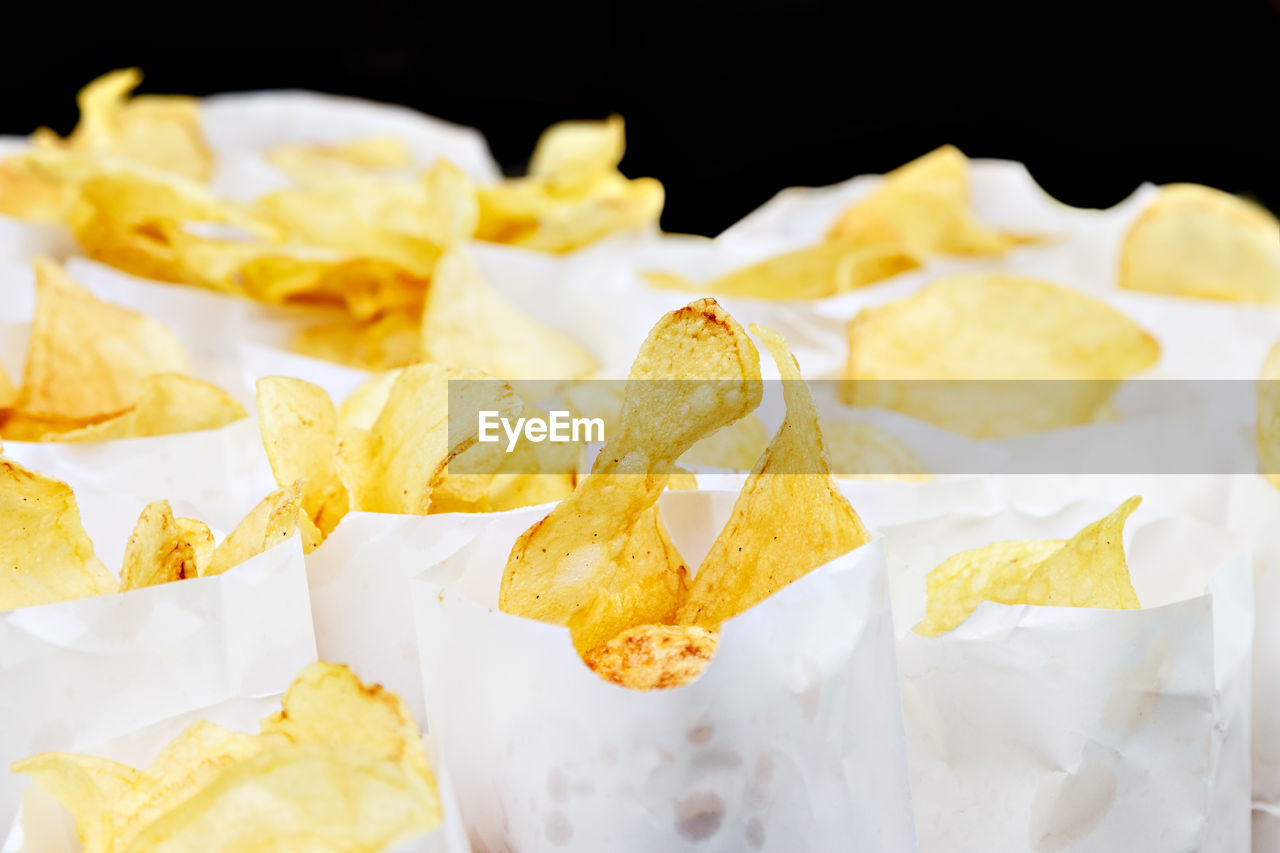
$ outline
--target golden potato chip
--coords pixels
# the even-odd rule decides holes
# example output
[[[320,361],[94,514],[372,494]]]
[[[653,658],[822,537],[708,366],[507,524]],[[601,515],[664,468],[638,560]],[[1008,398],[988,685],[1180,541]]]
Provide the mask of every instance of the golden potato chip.
[[[846,210],[828,232],[828,240],[855,246],[897,247],[916,258],[938,253],[956,255],[999,255],[1021,243],[1030,242],[1035,238],[1014,235],[989,228],[977,220],[970,206],[968,159],[954,146],[944,146],[886,175],[883,183],[875,193]]]
[[[402,142],[393,137],[371,136],[333,145],[309,144],[278,146],[267,155],[268,161],[298,183],[305,186],[311,186],[365,177],[375,170],[404,169],[412,164],[411,155]]]
[[[233,396],[214,385],[182,374],[160,373],[141,379],[139,396],[133,407],[116,416],[82,428],[66,432],[44,434],[43,440],[66,442],[85,442],[156,436],[217,429],[247,416],[243,406]]]
[[[402,371],[401,369],[393,369],[378,373],[358,386],[337,408],[337,417],[340,431],[355,429],[367,430],[371,428],[385,405],[391,388]]]
[[[421,351],[425,360],[456,367],[471,367],[505,380],[578,378],[594,372],[600,365],[593,356],[573,340],[524,314],[488,286],[472,258],[463,249],[452,249],[439,259],[428,295],[421,326]]]
[[[14,762],[11,767],[12,772],[27,775],[67,808],[75,821],[77,834],[84,847],[85,853],[111,853],[115,840],[114,803],[136,783],[140,775],[134,768],[102,758],[64,753],[47,752]]]
[[[198,576],[197,562],[194,549],[178,526],[167,501],[155,501],[145,507],[133,532],[127,542],[119,581],[121,592]]]
[[[1140,603],[1132,586],[1124,553],[1123,534],[1125,522],[1142,500],[1133,496],[1104,519],[1089,524],[1066,543],[1060,540],[1005,542],[956,554],[929,573],[926,617],[914,630],[923,636],[935,636],[950,631],[964,621],[983,599],[1000,603],[1116,609],[1137,609]]]
[[[762,395],[758,355],[746,332],[712,299],[703,299],[662,317],[650,332],[633,364],[619,423],[595,461],[591,472],[548,516],[525,532],[513,546],[501,584],[500,607],[505,612],[568,626],[579,652],[591,650],[633,625],[671,623],[685,594],[687,573],[683,561],[670,540],[655,505],[679,457],[700,438],[757,408]]]
[[[321,388],[301,380],[280,376],[260,378],[257,383],[257,399],[259,426],[264,446],[277,483],[283,486],[298,481],[302,481],[302,508],[323,537],[327,537],[350,509],[349,494],[339,475],[335,459],[338,439],[337,413],[328,394]]]
[[[836,475],[872,479],[929,479],[929,473],[924,464],[911,449],[893,434],[870,423],[823,420],[822,431],[830,467]]]
[[[422,177],[422,186],[425,191],[428,203],[424,216],[415,224],[427,238],[442,248],[450,248],[470,239],[477,230],[480,213],[476,187],[466,173],[448,161],[440,158]]]
[[[1151,367],[1161,352],[1155,339],[1117,309],[1084,294],[1035,279],[999,274],[974,274],[942,278],[905,299],[862,310],[849,325],[849,356],[840,397],[851,405],[886,407],[976,438],[992,438],[1091,422],[1101,413],[1115,391],[1115,383]],[[1029,380],[1020,382],[983,382],[954,380]],[[1068,383],[1034,380],[1075,380]]]
[[[175,521],[180,537],[191,547],[197,570],[196,576],[200,576],[205,574],[215,552],[215,539],[208,525],[198,520],[178,517]]]
[[[1217,190],[1190,184],[1178,184],[1165,187],[1129,230],[1121,250],[1118,282],[1120,287],[1182,296],[1247,302],[1280,303],[1280,220],[1260,207]]]
[[[678,622],[712,629],[814,569],[866,543],[871,538],[861,520],[838,489],[828,467],[816,405],[783,338],[774,331],[753,325],[751,330],[767,346],[782,376],[787,412],[783,424],[751,472],[735,504],[733,513],[695,574],[686,602],[680,608]]]
[[[301,484],[297,482],[272,493],[257,504],[215,550],[207,568],[202,572],[202,576],[220,574],[268,550],[292,536],[298,529],[301,520],[306,518],[301,506]]]
[[[720,295],[766,299],[816,299],[844,293],[919,267],[919,261],[904,250],[892,245],[849,246],[842,242],[830,242],[771,257],[700,285],[669,274],[645,274],[649,281],[659,287],[692,290]]]
[[[1257,435],[1260,470],[1275,487],[1280,488],[1280,343],[1269,351],[1262,369],[1258,389]]]
[[[189,360],[180,342],[156,321],[130,310],[102,302],[71,280],[57,264],[38,257],[34,263],[36,276],[36,307],[25,362],[23,382],[14,407],[37,417],[83,418],[121,412],[138,402],[144,378],[157,373],[186,371]]]
[[[291,344],[292,350],[307,356],[372,371],[384,371],[421,361],[420,344],[420,322],[417,316],[399,312],[391,312],[372,320],[339,320],[321,324],[304,329],[295,336]]]
[[[606,643],[586,653],[583,660],[603,679],[627,688],[644,690],[663,689],[680,686],[696,679],[713,657],[718,641],[718,633],[690,625],[641,625],[624,631]]]
[[[17,390],[10,381],[2,365],[0,365],[0,410],[8,407],[15,401],[17,394]]]
[[[95,556],[92,543],[82,525],[74,494],[66,484],[34,472],[6,459],[0,458],[0,611],[110,593],[117,590],[117,581]]]
[[[603,121],[564,121],[547,128],[539,138],[529,164],[528,176],[541,180],[553,192],[568,193],[588,188],[603,175],[611,173],[618,167],[625,152],[625,125],[621,116],[614,115]]]

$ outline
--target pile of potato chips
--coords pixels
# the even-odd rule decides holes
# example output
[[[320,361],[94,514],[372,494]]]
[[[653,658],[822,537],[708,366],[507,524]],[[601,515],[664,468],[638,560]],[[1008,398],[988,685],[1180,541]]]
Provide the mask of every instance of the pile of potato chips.
[[[716,275],[691,275],[667,263],[658,226],[665,192],[656,179],[623,175],[624,120],[564,121],[543,132],[523,176],[485,180],[442,157],[426,163],[395,132],[326,140],[284,139],[257,152],[275,187],[244,198],[220,180],[232,157],[210,143],[199,98],[134,94],[142,74],[127,68],[90,82],[79,95],[80,120],[66,138],[42,128],[0,163],[0,217],[66,230],[84,257],[139,279],[206,291],[286,325],[307,376],[253,372],[238,359],[242,340],[226,340],[215,372],[179,330],[119,302],[43,255],[4,279],[12,303],[33,294],[30,316],[9,317],[0,366],[0,440],[117,477],[107,488],[136,499],[126,470],[156,466],[156,439],[257,426],[252,452],[271,477],[233,530],[216,530],[177,496],[149,494],[121,554],[91,540],[71,484],[0,455],[0,612],[29,608],[33,626],[68,602],[181,582],[190,590],[277,547],[322,550],[349,514],[458,517],[545,506],[545,514],[516,540],[500,573],[499,618],[539,620],[567,631],[593,689],[672,692],[697,680],[716,657],[723,625],[796,581],[873,542],[878,501],[933,494],[931,429],[979,446],[1124,419],[1117,402],[1128,383],[1159,376],[1185,341],[1171,339],[1160,313],[1203,303],[1245,303],[1264,329],[1280,299],[1280,221],[1256,204],[1188,183],[1152,189],[1108,242],[1114,256],[1076,258],[1106,279],[1081,284],[1061,259],[1078,250],[1069,228],[1011,225],[979,190],[978,163],[947,145],[842,194],[838,206],[816,194],[814,222],[755,244],[728,234],[704,246]],[[333,660],[276,686],[282,707],[251,734],[204,721],[188,727],[142,770],[97,756],[48,751],[12,763],[66,808],[88,853],[165,850],[381,850],[434,831],[445,819],[435,775],[409,702]],[[990,605],[1140,610],[1126,557],[1123,528],[1143,499],[1136,496],[1067,539],[992,542],[946,557],[912,593],[925,603],[914,633],[928,642],[955,642],[974,613]],[[737,501],[696,568],[681,554],[658,505],[667,489],[695,489],[729,472]],[[601,284],[594,310],[564,281],[515,301],[489,243],[512,255],[541,253]],[[490,441],[474,415],[538,421],[554,409],[603,424],[603,442]],[[1255,448],[1261,471],[1280,486],[1280,330],[1270,355],[1246,378],[1258,379]],[[592,343],[615,331],[633,360],[628,372]],[[1084,229],[1111,227],[1083,212],[1058,212]],[[603,317],[617,326],[594,337],[581,328]],[[626,288],[603,287],[616,270]]]

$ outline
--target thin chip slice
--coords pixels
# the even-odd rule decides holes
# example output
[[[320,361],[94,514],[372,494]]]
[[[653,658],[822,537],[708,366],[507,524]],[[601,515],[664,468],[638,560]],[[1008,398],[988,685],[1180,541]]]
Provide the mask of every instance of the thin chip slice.
[[[1141,502],[1141,498],[1132,497],[1106,517],[1085,527],[1069,541],[1053,540],[1004,542],[954,555],[929,573],[926,618],[914,629],[919,635],[936,636],[947,632],[961,624],[983,599],[999,603],[1115,609],[1137,609],[1140,604],[1129,577],[1123,543],[1124,523]]]
[[[439,259],[428,295],[422,321],[421,353],[426,360],[457,367],[471,367],[508,381],[531,379],[560,380],[578,378],[597,371],[599,364],[593,356],[573,340],[526,315],[489,287],[472,258],[462,249],[453,249]]]
[[[327,537],[350,509],[349,494],[339,475],[336,462],[338,435],[337,412],[325,390],[302,380],[279,376],[260,378],[257,383],[258,420],[264,447],[278,485],[284,486],[300,480],[302,484],[302,507],[323,538]]]
[[[400,312],[390,312],[371,320],[337,320],[309,327],[299,332],[290,345],[293,350],[304,355],[370,371],[385,371],[415,363],[420,360],[420,322],[417,316]]]
[[[305,519],[301,505],[301,482],[297,482],[271,493],[259,503],[216,548],[207,568],[202,572],[202,576],[220,574],[268,550],[289,538],[299,529],[300,520]]]
[[[1228,194],[1198,185],[1180,184],[1165,187],[1130,229],[1121,250],[1118,285],[1125,288],[1190,297],[1275,304],[1280,302],[1280,221],[1264,209]]]
[[[1280,488],[1280,343],[1269,351],[1262,369],[1257,391],[1258,396],[1257,431],[1259,469],[1275,487]]]
[[[117,591],[116,579],[94,555],[93,545],[83,527],[73,492],[65,483],[49,478],[0,457],[0,611],[106,594]]]
[[[787,413],[782,425],[751,472],[735,504],[733,513],[695,574],[687,600],[680,609],[678,622],[716,629],[724,621],[749,608],[818,567],[865,544],[871,538],[860,519],[839,490],[829,471],[816,405],[782,336],[771,330],[752,325],[752,331],[765,344],[778,367],[783,382]]]
[[[160,373],[142,379],[140,394],[135,406],[120,415],[80,429],[44,435],[45,440],[68,442],[88,442],[167,435],[217,429],[246,417],[245,409],[236,398],[214,385],[182,374]]]
[[[192,550],[193,557],[197,568],[196,576],[200,576],[206,573],[216,549],[214,536],[208,525],[200,520],[184,518],[176,518],[175,522],[181,537]]]
[[[120,577],[120,589],[124,591],[146,587],[198,576],[197,562],[194,549],[178,525],[167,501],[157,501],[146,505],[133,532],[127,542]]]
[[[603,121],[564,121],[547,128],[539,138],[529,164],[529,176],[543,181],[551,191],[568,193],[587,189],[603,175],[609,174],[617,168],[625,152],[625,125],[621,116],[614,115]]]
[[[655,505],[673,472],[676,460],[701,438],[757,408],[762,393],[758,355],[746,332],[713,300],[705,298],[664,316],[651,330],[632,367],[618,426],[596,458],[591,473],[551,513],[524,533],[512,548],[501,585],[500,608],[506,612],[568,626],[580,653],[595,648],[631,626],[672,622],[685,594],[688,572],[669,538]]]
[[[34,262],[36,278],[36,309],[26,356],[23,383],[15,405],[20,411],[42,417],[83,418],[122,412],[138,402],[144,378],[161,372],[185,372],[188,366],[187,354],[179,341],[159,323],[133,311],[103,302],[71,280],[57,264],[39,257]]]
[[[998,274],[973,274],[942,278],[906,298],[862,310],[849,325],[849,356],[840,395],[847,404],[892,409],[975,438],[994,438],[1092,422],[1102,413],[1120,381],[1153,366],[1161,351],[1155,339],[1120,311],[1090,296],[1036,279]],[[986,382],[976,380],[1028,380]]]
[[[677,687],[695,680],[702,672],[713,657],[718,641],[718,633],[695,626],[662,625],[640,625],[626,630],[606,643],[586,653],[583,660],[604,680],[632,689],[649,690]]]
[[[102,758],[67,753],[47,752],[13,762],[11,772],[27,775],[59,801],[71,814],[75,822],[77,835],[84,847],[84,853],[111,853],[115,836],[113,807],[116,801],[136,784],[140,774],[132,767]]]
[[[916,257],[927,257],[933,253],[988,256],[1002,254],[1020,243],[1031,242],[1034,238],[1007,233],[985,226],[974,216],[969,197],[969,160],[954,146],[944,146],[889,173],[880,188],[868,198],[846,210],[828,232],[828,240],[858,246],[897,247]]]
[[[8,377],[3,365],[0,365],[0,409],[6,408],[12,405],[16,398],[17,394],[17,390],[12,384]]]

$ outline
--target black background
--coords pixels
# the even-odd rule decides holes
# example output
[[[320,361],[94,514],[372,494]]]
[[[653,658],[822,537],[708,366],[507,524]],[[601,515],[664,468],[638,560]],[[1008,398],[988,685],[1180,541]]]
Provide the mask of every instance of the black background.
[[[1145,181],[1197,180],[1280,207],[1280,0],[1219,0],[1194,4],[1042,3],[999,8],[960,3],[713,2],[407,3],[369,2],[291,7],[259,3],[69,5],[24,3],[5,11],[0,66],[0,133],[26,133],[41,123],[65,132],[75,123],[74,92],[108,69],[139,64],[148,76],[140,91],[200,94],[260,88],[302,87],[404,103],[483,130],[504,169],[519,171],[542,127],[558,119],[622,113],[628,120],[627,173],[659,177],[668,189],[665,229],[714,234],[787,185],[824,185],[859,173],[884,171],[948,141],[972,155],[1022,159],[1050,193],[1071,204],[1107,207]]]

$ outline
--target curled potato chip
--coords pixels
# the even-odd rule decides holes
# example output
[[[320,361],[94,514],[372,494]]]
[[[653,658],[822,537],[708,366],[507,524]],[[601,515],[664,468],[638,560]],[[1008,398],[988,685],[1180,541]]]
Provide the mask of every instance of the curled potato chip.
[[[1165,186],[1129,230],[1120,253],[1119,287],[1183,296],[1249,302],[1280,303],[1280,221],[1260,207],[1209,187],[1187,184]]]
[[[306,518],[302,511],[301,483],[297,482],[271,493],[255,506],[215,550],[202,576],[220,574],[268,550],[292,536],[299,528],[300,520]]]
[[[45,440],[67,442],[85,442],[156,436],[217,429],[246,417],[244,407],[233,396],[214,385],[182,374],[162,373],[142,378],[139,397],[132,407],[119,415],[79,429],[58,433],[48,433],[41,437]]]
[[[646,274],[646,278],[656,286],[731,296],[765,299],[815,299],[841,294],[919,267],[919,261],[905,250],[892,245],[851,246],[841,242],[830,242],[771,257],[700,285],[669,274]]]
[[[49,478],[0,457],[0,611],[110,593],[117,590],[117,581],[95,556],[92,543],[83,527],[73,492],[65,483]]]
[[[999,255],[1019,244],[1034,239],[993,230],[979,222],[971,209],[969,196],[968,159],[954,146],[944,146],[889,173],[880,188],[869,197],[846,210],[828,232],[828,240],[854,246],[898,247],[914,257],[926,257],[932,254],[971,255]]]
[[[696,679],[713,657],[718,641],[717,632],[690,625],[641,625],[623,631],[608,642],[587,652],[584,656],[586,664],[603,679],[628,688],[641,690],[662,689],[680,686]]]
[[[208,525],[197,519],[177,518],[175,521],[181,538],[191,547],[197,570],[196,577],[205,574],[215,552],[215,539]]]
[[[419,318],[411,314],[399,312],[391,312],[371,320],[337,320],[302,329],[293,339],[290,346],[294,351],[312,357],[371,371],[385,371],[415,363],[421,360]]]
[[[1114,394],[1116,383],[1155,364],[1161,350],[1155,339],[1121,312],[1089,296],[1035,279],[996,274],[943,277],[907,298],[862,310],[849,325],[849,356],[840,393],[845,403],[893,409],[976,438],[1000,437],[1094,421]],[[1029,380],[1020,382],[983,382],[954,380]]]
[[[729,520],[695,574],[686,602],[679,609],[678,622],[716,629],[725,620],[749,608],[810,571],[866,543],[871,538],[859,517],[838,489],[829,471],[815,403],[783,338],[774,331],[753,325],[751,330],[768,347],[783,380],[787,413],[781,427],[747,478]]]
[[[337,413],[328,395],[323,389],[302,380],[279,376],[260,378],[257,383],[257,399],[259,426],[265,450],[277,483],[282,485],[302,481],[302,508],[323,537],[327,537],[350,509],[350,498],[337,470],[336,457],[338,438]]]
[[[1280,343],[1269,351],[1262,369],[1257,391],[1257,435],[1260,470],[1274,486],[1280,489]]]
[[[116,800],[129,791],[139,778],[139,772],[132,767],[102,758],[64,753],[46,752],[15,762],[11,766],[12,772],[27,775],[67,808],[75,821],[77,834],[83,845],[85,853],[111,853],[115,839],[114,806]]]
[[[502,582],[499,601],[502,611],[568,626],[579,652],[589,651],[634,625],[672,623],[685,593],[687,573],[683,561],[669,538],[655,505],[673,471],[675,461],[702,437],[758,407],[761,394],[758,354],[744,330],[713,300],[705,298],[664,316],[651,330],[633,364],[619,421],[588,475],[551,513],[524,533],[512,548]]]
[[[14,407],[33,416],[76,419],[119,413],[133,406],[141,395],[143,379],[156,373],[185,371],[189,360],[180,342],[156,321],[130,310],[102,302],[70,279],[58,265],[39,257],[35,260],[36,306],[25,362],[23,382]]]
[[[505,380],[577,378],[594,372],[600,365],[584,348],[567,337],[524,314],[488,286],[472,258],[463,249],[453,249],[439,259],[428,295],[422,321],[421,353],[426,360],[452,366],[474,368]]]
[[[179,527],[167,501],[157,501],[146,505],[133,532],[127,542],[119,581],[121,592],[198,576],[197,562],[194,548]]]
[[[822,425],[822,432],[831,470],[835,475],[873,479],[929,479],[929,473],[924,464],[912,450],[893,434],[869,423],[825,420]]]
[[[539,139],[529,163],[529,176],[543,181],[551,192],[567,193],[588,189],[603,175],[608,174],[617,168],[625,152],[625,126],[621,116],[614,115],[603,121],[566,121],[558,123],[545,130]]]
[[[1140,603],[1132,586],[1124,553],[1123,534],[1125,522],[1142,500],[1133,496],[1106,517],[1087,526],[1067,542],[1059,540],[1004,542],[954,555],[929,573],[926,617],[914,630],[923,636],[935,636],[950,631],[964,621],[983,599],[999,603],[1115,609],[1138,609]]]

